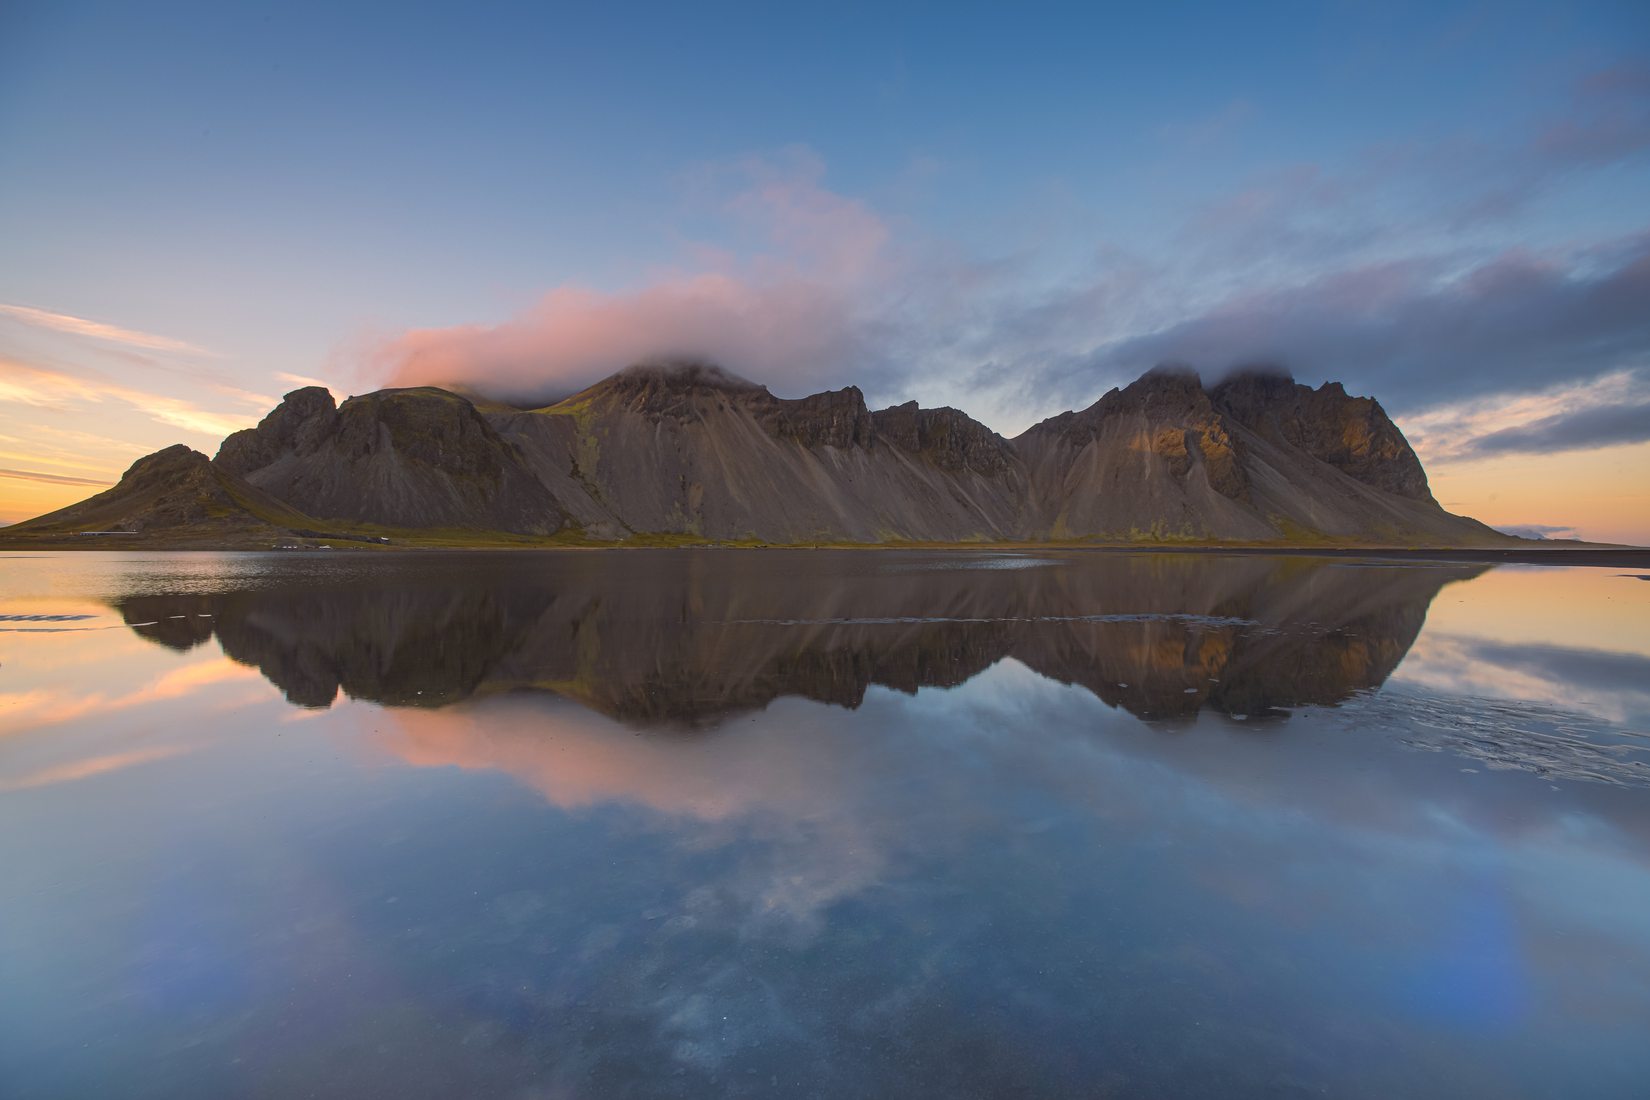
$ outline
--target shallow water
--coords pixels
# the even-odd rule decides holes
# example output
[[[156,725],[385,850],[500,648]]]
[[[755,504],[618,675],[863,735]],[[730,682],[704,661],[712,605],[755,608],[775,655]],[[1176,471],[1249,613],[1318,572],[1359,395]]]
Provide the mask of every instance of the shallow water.
[[[629,551],[550,554],[76,554],[0,556],[0,1094],[7,1096],[1235,1096],[1644,1097],[1650,1081],[1650,586],[1622,571],[1182,555]]]

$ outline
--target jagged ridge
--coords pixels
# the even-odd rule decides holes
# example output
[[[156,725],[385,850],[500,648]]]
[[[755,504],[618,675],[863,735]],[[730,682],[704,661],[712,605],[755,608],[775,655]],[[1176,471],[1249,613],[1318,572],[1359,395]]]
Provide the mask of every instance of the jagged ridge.
[[[368,524],[383,528],[539,535],[566,532],[615,541],[642,533],[775,543],[1032,540],[1312,542],[1491,546],[1507,540],[1482,524],[1446,512],[1434,501],[1418,458],[1376,400],[1349,396],[1337,383],[1311,389],[1275,372],[1247,372],[1206,388],[1194,371],[1161,367],[1085,408],[1051,417],[1009,441],[955,408],[925,409],[912,402],[873,412],[856,386],[790,400],[709,365],[634,366],[556,404],[529,411],[482,403],[435,387],[380,391],[336,404],[324,388],[295,389],[259,425],[227,437],[211,467],[234,497],[258,494],[253,516],[283,507],[295,523]],[[163,513],[195,515],[177,498]]]
[[[217,465],[277,497],[295,503],[322,519],[411,528],[448,527],[537,534],[550,534],[562,526],[564,516],[554,497],[525,465],[518,450],[500,437],[470,400],[437,388],[385,390],[348,400],[335,408],[330,392],[317,386],[291,392],[257,427],[232,434],[219,449]]]

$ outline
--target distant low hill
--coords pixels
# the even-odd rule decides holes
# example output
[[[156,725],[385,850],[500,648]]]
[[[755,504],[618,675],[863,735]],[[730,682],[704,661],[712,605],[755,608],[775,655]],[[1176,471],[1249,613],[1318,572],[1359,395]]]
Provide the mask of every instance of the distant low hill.
[[[249,545],[294,532],[398,532],[457,540],[497,537],[521,541],[749,541],[777,544],[1019,541],[1317,543],[1454,546],[1505,546],[1508,537],[1438,506],[1414,451],[1375,400],[1349,396],[1334,382],[1313,390],[1278,374],[1244,374],[1207,388],[1193,372],[1159,368],[1080,411],[1062,413],[1009,441],[956,409],[921,409],[914,402],[873,412],[855,386],[790,400],[710,366],[632,367],[554,405],[526,410],[487,403],[435,388],[378,391],[337,404],[317,386],[291,392],[258,426],[227,437],[214,460],[177,446],[137,462],[117,486],[78,505],[11,527],[7,534],[43,536],[95,529],[129,531],[154,544],[210,540]]]
[[[76,504],[5,529],[5,535],[63,535],[117,539],[123,534],[160,536],[183,544],[260,544],[289,535],[295,530],[313,526],[307,515],[214,464],[207,456],[179,443],[137,460],[113,487]]]

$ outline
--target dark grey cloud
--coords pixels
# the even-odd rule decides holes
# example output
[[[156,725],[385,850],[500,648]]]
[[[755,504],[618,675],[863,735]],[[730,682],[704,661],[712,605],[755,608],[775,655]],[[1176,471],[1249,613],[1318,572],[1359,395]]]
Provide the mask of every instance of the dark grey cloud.
[[[1583,254],[1554,259],[1518,250],[1503,253],[1458,273],[1438,259],[1376,264],[1340,271],[1292,287],[1232,298],[1204,314],[1158,331],[1113,343],[1066,367],[1059,373],[1116,378],[1168,361],[1186,362],[1216,374],[1247,363],[1270,362],[1293,370],[1299,377],[1343,380],[1354,392],[1375,393],[1393,411],[1415,410],[1444,402],[1500,393],[1538,391],[1650,362],[1650,236],[1643,233]],[[1051,380],[1069,388],[1070,377]]]
[[[1599,448],[1612,445],[1650,441],[1650,400],[1624,404],[1612,404],[1552,415],[1526,424],[1490,433],[1472,441],[1466,448],[1466,454],[1490,455],[1515,452],[1542,453]]]
[[[1489,254],[1483,245],[1526,216],[1533,202],[1576,180],[1650,155],[1650,64],[1631,61],[1588,73],[1565,89],[1553,89],[1552,109],[1496,132],[1462,133],[1365,149],[1343,165],[1307,162],[1274,166],[1192,212],[1181,231],[1149,263],[1108,257],[1105,269],[1036,302],[1004,302],[989,322],[972,382],[1006,391],[1006,404],[1032,409],[1056,401],[1083,403],[1162,361],[1185,361],[1212,375],[1252,362],[1277,362],[1306,380],[1334,379],[1379,397],[1395,412],[1410,412],[1459,399],[1547,390],[1650,362],[1650,235],[1641,230],[1590,250],[1548,255],[1515,248]]]

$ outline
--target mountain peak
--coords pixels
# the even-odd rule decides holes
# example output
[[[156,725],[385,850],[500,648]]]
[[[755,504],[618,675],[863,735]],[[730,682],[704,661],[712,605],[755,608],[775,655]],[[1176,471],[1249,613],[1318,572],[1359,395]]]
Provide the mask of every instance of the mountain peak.
[[[411,527],[453,526],[534,534],[551,533],[561,525],[562,515],[550,493],[526,467],[516,446],[502,439],[470,399],[442,388],[427,386],[381,390],[353,397],[335,408],[329,391],[316,387],[295,391],[256,427],[232,434],[219,450],[216,466],[322,519]]]
[[[318,385],[309,385],[292,390],[284,395],[282,404],[303,410],[311,410],[321,408],[333,408],[337,405],[329,388]]]
[[[588,406],[592,403],[621,405],[654,416],[689,413],[697,396],[724,395],[731,397],[769,397],[766,389],[712,363],[695,360],[665,360],[635,363],[566,398],[544,407],[550,409]]]
[[[122,476],[122,482],[146,480],[156,478],[175,478],[188,475],[210,461],[206,455],[183,444],[175,444],[135,460]]]
[[[295,448],[306,449],[329,430],[338,408],[329,389],[319,386],[305,386],[287,393],[279,404],[253,428],[232,433],[221,444],[215,459],[220,468],[238,476],[245,476],[252,471],[268,464],[284,451]]]
[[[676,389],[707,389],[734,392],[756,391],[766,389],[711,362],[684,359],[639,362],[623,369],[597,385],[602,386],[612,383],[635,385],[640,384]]]
[[[1434,501],[1422,465],[1402,433],[1373,398],[1349,396],[1340,382],[1326,382],[1315,390],[1276,373],[1243,372],[1230,377],[1212,389],[1210,396],[1219,412],[1272,443],[1293,447],[1365,484],[1400,497],[1430,503]]]
[[[956,408],[923,409],[914,400],[870,414],[877,436],[905,451],[927,457],[944,470],[971,469],[988,475],[1006,472],[1013,463],[1012,448],[1001,436]]]
[[[1201,376],[1196,369],[1186,364],[1169,362],[1156,365],[1146,371],[1125,389],[1140,387],[1154,388],[1169,387],[1179,388],[1189,386],[1202,387]]]

